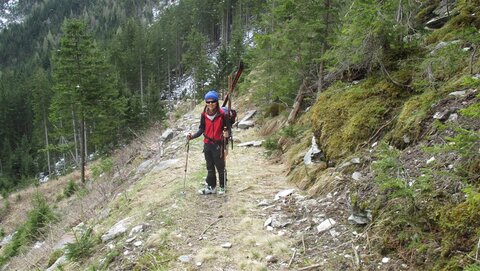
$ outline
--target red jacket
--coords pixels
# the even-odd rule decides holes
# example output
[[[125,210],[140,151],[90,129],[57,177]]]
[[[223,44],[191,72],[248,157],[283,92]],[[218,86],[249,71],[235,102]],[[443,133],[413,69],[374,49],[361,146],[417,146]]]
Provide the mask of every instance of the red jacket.
[[[222,140],[224,127],[227,127],[228,132],[230,133],[230,125],[228,121],[224,111],[220,108],[218,112],[212,120],[209,119],[207,113],[203,112],[201,115],[201,119],[199,129],[191,138],[195,138],[203,134],[204,138],[203,142],[206,144],[221,144]]]

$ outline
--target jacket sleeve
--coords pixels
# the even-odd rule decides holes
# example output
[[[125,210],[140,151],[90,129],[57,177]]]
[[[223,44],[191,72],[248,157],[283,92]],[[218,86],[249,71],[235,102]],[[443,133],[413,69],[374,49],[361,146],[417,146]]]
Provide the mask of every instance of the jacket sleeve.
[[[201,116],[199,128],[197,132],[192,135],[192,139],[196,138],[203,134],[205,130],[205,122],[203,114]]]

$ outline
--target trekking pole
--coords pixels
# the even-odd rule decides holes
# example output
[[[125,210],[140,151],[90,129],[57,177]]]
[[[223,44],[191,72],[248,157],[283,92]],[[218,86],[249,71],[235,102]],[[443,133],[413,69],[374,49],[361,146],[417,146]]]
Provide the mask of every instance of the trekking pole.
[[[223,150],[224,167],[224,185],[225,193],[227,190],[227,178],[226,161],[226,156],[225,149],[227,148],[226,144],[228,143],[228,139],[225,139],[222,134],[223,146]],[[227,131],[227,127],[224,127],[224,132]]]
[[[184,181],[183,190],[182,194],[186,195],[185,189],[186,191],[186,186],[187,170],[188,163],[189,147],[189,141],[187,138],[186,149],[186,159],[184,173]]]

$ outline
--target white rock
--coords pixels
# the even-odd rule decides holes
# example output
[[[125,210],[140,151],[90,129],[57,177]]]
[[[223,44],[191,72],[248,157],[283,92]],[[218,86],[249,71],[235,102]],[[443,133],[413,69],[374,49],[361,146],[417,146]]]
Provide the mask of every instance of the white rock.
[[[466,93],[466,91],[457,91],[449,93],[450,96],[464,96]]]
[[[179,256],[178,259],[180,262],[186,263],[190,262],[191,258],[191,256],[189,255],[181,255],[183,256]]]
[[[141,232],[143,232],[144,226],[145,225],[139,225],[131,229],[130,234],[129,232],[129,237],[133,237],[132,236]]]
[[[136,247],[138,247],[144,244],[143,243],[142,241],[138,241],[134,243],[135,248]]]
[[[106,242],[113,239],[127,231],[127,228],[131,222],[131,218],[126,218],[116,223],[108,232],[103,235],[102,236],[101,238],[103,242]]]
[[[320,233],[324,232],[331,229],[336,225],[336,221],[330,218],[329,218],[325,220],[317,226],[317,231]]]
[[[271,255],[267,255],[265,259],[267,263],[276,263],[278,260],[275,256]]]
[[[264,223],[264,227],[270,226],[272,223],[272,219],[273,221],[272,217],[269,217]]]
[[[67,257],[64,255],[62,256],[55,261],[55,263],[45,270],[48,271],[52,271],[57,270],[58,267],[62,265],[67,261]]]
[[[388,263],[390,260],[390,258],[386,257],[385,256],[382,260],[382,263]]]
[[[351,177],[355,180],[358,181],[362,180],[363,176],[360,172],[354,172]]]
[[[276,194],[274,198],[275,200],[279,200],[280,198],[284,198],[290,195],[294,192],[295,192],[295,189],[287,189],[289,190],[284,190]]]
[[[231,248],[232,247],[232,243],[228,242],[223,244],[220,246],[223,248]]]
[[[152,170],[153,173],[157,173],[166,169],[170,168],[174,166],[179,165],[179,159],[169,159],[171,160],[162,161],[157,164]]]
[[[162,139],[166,141],[167,140],[168,140],[173,137],[173,130],[169,128],[168,129],[164,131],[162,135]]]
[[[248,142],[245,142],[237,145],[240,147],[249,147],[251,146],[256,147],[260,147],[262,145],[263,141],[252,141]]]
[[[361,163],[361,159],[357,157],[356,158],[352,158],[351,161],[351,163],[356,164],[360,164]]]
[[[426,161],[426,164],[429,164],[435,161],[436,160],[435,157],[432,157]]]

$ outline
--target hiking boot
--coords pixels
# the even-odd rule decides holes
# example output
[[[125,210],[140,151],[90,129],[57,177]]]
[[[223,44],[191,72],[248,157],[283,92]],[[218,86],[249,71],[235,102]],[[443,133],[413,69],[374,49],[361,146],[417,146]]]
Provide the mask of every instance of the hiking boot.
[[[220,195],[225,193],[226,192],[224,187],[220,187],[218,191],[219,196]]]
[[[199,190],[199,193],[202,194],[206,195],[207,194],[214,194],[216,193],[216,189],[211,187],[212,186],[207,186],[204,188]]]

